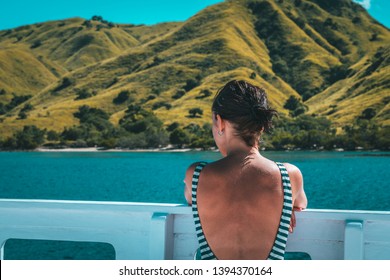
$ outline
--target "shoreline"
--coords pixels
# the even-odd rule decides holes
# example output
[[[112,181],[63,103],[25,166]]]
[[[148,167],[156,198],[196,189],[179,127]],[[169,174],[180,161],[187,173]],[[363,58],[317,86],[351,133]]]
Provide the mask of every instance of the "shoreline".
[[[217,148],[205,150],[200,148],[178,148],[166,147],[162,148],[140,149],[123,149],[117,148],[109,149],[105,149],[101,147],[72,148],[49,148],[39,147],[33,150],[12,150],[7,152],[43,152],[43,153],[48,152],[102,152],[135,152],[133,153],[142,152],[199,152],[203,151],[214,152],[219,152]],[[323,149],[313,150],[293,149],[295,150],[272,150],[262,149],[261,152],[323,152],[333,152],[337,153],[344,152],[360,152],[362,153],[367,152],[372,153],[376,152],[383,153],[389,153],[389,151],[379,150],[365,150],[361,149],[351,150],[338,149],[328,150]],[[0,150],[0,152],[6,152],[5,150]]]
[[[98,147],[90,147],[88,148],[65,148],[61,149],[41,148],[37,148],[32,152],[185,152],[198,151],[202,151],[202,149],[181,148],[164,148],[142,149],[106,149]],[[208,150],[211,151],[219,151],[217,150]]]

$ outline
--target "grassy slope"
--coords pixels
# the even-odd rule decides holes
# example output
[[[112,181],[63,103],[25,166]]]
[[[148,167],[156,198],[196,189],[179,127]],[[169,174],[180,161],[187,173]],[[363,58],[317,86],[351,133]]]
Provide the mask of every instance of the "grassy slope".
[[[320,66],[320,72],[313,71],[313,67],[301,72],[306,76],[310,76],[314,87],[316,79],[322,80],[321,71],[334,69],[328,68],[342,64],[350,65],[350,75],[344,79],[326,88],[310,99],[305,103],[310,107],[309,113],[324,115],[331,119],[336,126],[350,123],[361,114],[364,109],[371,107],[377,111],[376,120],[385,125],[389,125],[389,110],[388,106],[390,91],[389,80],[390,76],[389,67],[389,53],[388,49],[379,59],[374,57],[379,48],[389,46],[390,42],[390,35],[389,30],[372,19],[365,10],[359,5],[347,0],[334,1],[315,0],[311,1],[302,1],[301,5],[297,6],[287,1],[279,5],[283,11],[293,22],[301,23],[300,28],[326,52],[321,54],[311,47],[306,50],[309,61]],[[378,60],[384,61],[378,65],[371,66]],[[302,65],[306,64],[303,59]],[[335,60],[340,61],[334,64]],[[323,64],[327,61],[327,66]]]
[[[42,62],[28,51],[20,49],[3,48],[5,49],[0,49],[0,89],[4,89],[8,94],[1,96],[1,101],[6,102],[12,98],[12,93],[17,93],[23,95],[31,95],[57,80],[57,79],[47,68]]]
[[[390,35],[389,30],[372,19],[361,6],[346,0],[339,1],[333,6],[322,0],[313,0],[314,4],[307,1],[298,9],[306,9],[307,13],[300,13],[311,26],[326,40],[333,43],[336,52],[329,50],[332,54],[348,65],[352,71],[350,75],[344,79],[335,83],[310,99],[306,103],[309,107],[309,113],[313,113],[327,116],[337,125],[341,126],[350,123],[361,114],[364,109],[371,107],[377,111],[377,120],[384,125],[389,125],[388,101],[390,96],[389,50],[382,55],[383,62],[372,71],[367,71],[375,60],[374,56],[379,48],[389,46],[390,42]],[[326,24],[327,19],[332,24]],[[373,36],[377,37],[373,41]]]
[[[177,27],[181,23],[168,23],[151,26],[122,25],[112,28],[103,28],[97,31],[96,26],[101,23],[92,21],[92,27],[82,27],[83,19],[75,18],[70,20],[48,22],[0,32],[0,54],[1,58],[0,65],[0,89],[5,89],[8,94],[0,96],[0,102],[6,104],[12,97],[12,93],[19,95],[31,94],[35,96],[27,102],[33,105],[34,109],[25,120],[18,120],[17,114],[24,104],[17,107],[5,116],[0,116],[2,135],[7,136],[24,125],[34,124],[40,127],[61,131],[65,126],[69,126],[79,123],[72,115],[81,105],[86,103],[91,106],[109,108],[113,98],[109,93],[115,94],[119,92],[107,90],[110,100],[106,100],[107,92],[94,99],[85,101],[75,101],[75,90],[80,89],[97,90],[101,94],[121,70],[128,72],[131,68],[125,54],[127,50],[137,49],[137,45],[149,42]],[[60,85],[63,77],[70,77],[74,83],[68,88],[53,94],[53,89]],[[82,80],[82,77],[95,72],[95,79]],[[81,44],[79,40],[89,36],[88,44]],[[30,47],[37,41],[41,41],[40,45],[34,49]],[[116,57],[115,63],[110,62],[112,57]],[[80,67],[84,64],[88,64],[88,67]],[[115,73],[110,74],[107,68]],[[96,70],[102,62],[102,67]],[[72,67],[76,68],[72,72]]]
[[[7,66],[0,66],[5,78],[0,81],[0,88],[5,88],[9,92],[13,90],[21,94],[29,88],[35,96],[29,101],[34,107],[25,120],[18,120],[17,115],[23,104],[11,111],[9,117],[0,116],[2,135],[7,135],[27,124],[34,124],[40,127],[60,131],[65,127],[77,124],[78,120],[72,114],[82,105],[102,108],[110,114],[112,123],[118,123],[129,103],[116,105],[111,101],[123,90],[130,90],[132,102],[153,110],[158,102],[165,102],[171,105],[170,109],[161,106],[154,111],[167,125],[175,121],[183,125],[209,122],[212,97],[199,98],[200,92],[206,88],[214,92],[230,79],[245,79],[266,88],[273,107],[285,113],[282,105],[290,95],[299,96],[283,75],[274,72],[272,63],[274,58],[270,52],[267,39],[259,36],[255,25],[263,15],[251,12],[248,6],[253,0],[230,1],[209,7],[183,23],[169,23],[152,26],[119,25],[118,27],[97,29],[98,22],[92,22],[92,27],[83,26],[84,19],[51,22],[25,27],[20,30],[0,32],[0,54],[7,58]],[[327,80],[323,73],[347,60],[355,72],[352,76],[338,82],[308,100],[309,112],[326,115],[340,125],[350,121],[362,112],[367,104],[374,107],[381,122],[388,124],[388,106],[384,98],[388,91],[388,59],[377,69],[368,75],[366,70],[377,49],[389,42],[389,30],[373,22],[364,10],[351,8],[348,0],[341,1],[342,7],[333,10],[318,0],[311,2],[303,0],[302,6],[296,7],[289,1],[267,1],[278,15],[278,23],[283,30],[281,46],[298,48],[301,61],[292,67],[298,78],[304,76],[312,81],[312,88],[320,88]],[[27,57],[32,67],[40,65],[34,70],[28,70],[36,87],[26,83],[21,71],[11,63],[20,52]],[[172,96],[191,79],[199,79],[199,85],[177,100]],[[77,90],[96,91],[96,96],[82,100],[75,100]],[[188,110],[194,107],[200,107],[204,113],[202,118],[188,118]],[[64,76],[72,81],[70,87],[54,92]],[[327,18],[332,18],[333,25],[327,29],[320,28]],[[334,37],[348,43],[341,49],[334,41]],[[367,37],[374,33],[378,34],[376,40],[372,41]],[[30,48],[39,39],[42,45],[35,48]],[[0,102],[10,98],[8,92],[5,97],[0,96]],[[304,25],[296,24],[297,18],[304,20]],[[358,27],[351,20],[358,17]],[[249,78],[253,72],[257,74],[253,80]],[[21,85],[16,88],[14,80]],[[351,89],[357,87],[358,93]],[[10,71],[17,71],[10,76]]]
[[[315,113],[328,116],[340,125],[351,123],[357,117],[367,108],[373,108],[378,113],[375,117],[379,122],[385,125],[390,125],[390,110],[389,106],[390,96],[390,48],[386,48],[384,52],[370,60],[363,59],[365,62],[354,75],[338,82],[320,94],[316,95],[307,102],[310,108],[309,113]]]

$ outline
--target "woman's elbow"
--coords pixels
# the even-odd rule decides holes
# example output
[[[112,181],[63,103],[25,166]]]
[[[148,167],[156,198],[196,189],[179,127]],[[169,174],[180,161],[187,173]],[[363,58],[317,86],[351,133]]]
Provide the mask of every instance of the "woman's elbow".
[[[307,198],[304,192],[303,193],[299,193],[301,194],[295,199],[294,204],[294,209],[298,210],[303,210],[307,208],[308,202]]]
[[[188,204],[188,205],[192,205],[192,195],[190,191],[189,191],[187,187],[186,186],[184,193],[185,198]]]

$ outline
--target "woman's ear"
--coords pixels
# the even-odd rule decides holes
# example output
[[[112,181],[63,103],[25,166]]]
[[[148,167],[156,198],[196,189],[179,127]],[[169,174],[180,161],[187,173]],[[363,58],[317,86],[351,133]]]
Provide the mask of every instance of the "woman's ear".
[[[216,120],[217,126],[219,132],[223,133],[225,129],[225,120],[223,120],[219,114],[214,115],[216,116]]]

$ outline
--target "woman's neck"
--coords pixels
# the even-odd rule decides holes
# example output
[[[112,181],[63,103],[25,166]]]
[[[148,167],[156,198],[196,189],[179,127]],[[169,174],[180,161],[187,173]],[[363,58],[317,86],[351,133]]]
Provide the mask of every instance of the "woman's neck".
[[[247,145],[242,141],[238,141],[238,142],[228,146],[226,150],[226,156],[232,157],[235,156],[246,156],[250,154],[259,154],[260,156],[259,150],[257,145],[253,146],[249,146]]]

